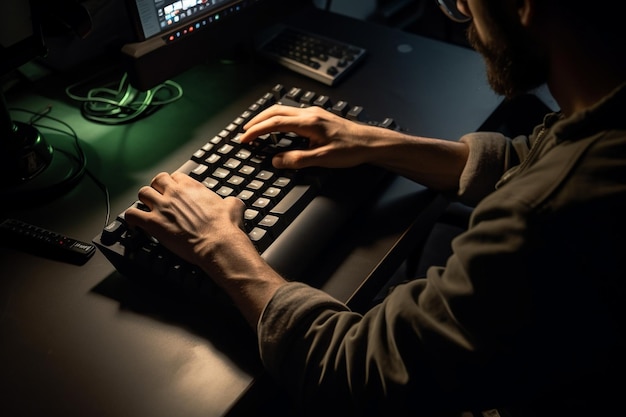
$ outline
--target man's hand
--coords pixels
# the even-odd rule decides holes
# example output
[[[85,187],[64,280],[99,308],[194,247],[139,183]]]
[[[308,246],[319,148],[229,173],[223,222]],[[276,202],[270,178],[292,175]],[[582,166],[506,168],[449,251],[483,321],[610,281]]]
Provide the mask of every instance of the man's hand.
[[[242,229],[244,205],[242,201],[233,197],[224,199],[209,190],[199,182],[182,173],[161,173],[156,175],[149,186],[142,187],[138,194],[140,201],[146,205],[149,211],[143,211],[136,208],[129,208],[124,215],[130,226],[138,227],[158,239],[160,243],[190,263],[197,264],[220,246],[230,241],[246,241],[247,237]]]
[[[292,132],[309,139],[309,149],[301,150],[291,150],[275,155],[272,160],[273,166],[283,169],[299,169],[312,166],[335,168],[351,167],[367,162],[366,158],[369,140],[375,136],[375,130],[380,128],[359,124],[336,115],[316,106],[303,108],[281,105],[273,105],[249,121],[244,127],[245,131],[240,138],[242,143],[247,143],[264,134],[275,132]]]
[[[126,210],[125,217],[130,226],[140,228],[158,240],[164,246],[185,260],[202,268],[232,299],[249,323],[254,328],[263,309],[274,293],[286,281],[267,264],[259,254],[242,227],[243,221],[244,202],[234,197],[222,198],[199,182],[185,174],[176,172],[172,174],[161,173],[154,177],[150,185],[142,187],[139,191],[139,198],[150,210],[144,211],[134,207]]]

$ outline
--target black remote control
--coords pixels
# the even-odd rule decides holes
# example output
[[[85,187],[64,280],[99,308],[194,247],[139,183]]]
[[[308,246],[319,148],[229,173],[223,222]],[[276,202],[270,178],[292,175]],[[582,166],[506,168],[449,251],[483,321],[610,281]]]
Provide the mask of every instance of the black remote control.
[[[84,264],[95,252],[95,246],[66,236],[19,220],[10,218],[3,221],[0,225],[0,240],[6,247],[18,248],[27,252],[53,259],[80,265]]]

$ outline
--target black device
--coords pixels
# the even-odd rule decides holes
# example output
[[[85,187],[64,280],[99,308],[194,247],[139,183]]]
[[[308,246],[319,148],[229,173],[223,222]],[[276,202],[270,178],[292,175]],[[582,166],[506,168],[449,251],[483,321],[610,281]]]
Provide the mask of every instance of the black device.
[[[57,232],[46,229],[17,219],[10,218],[3,221],[0,225],[0,242],[11,247],[18,247],[28,252],[54,259],[81,265],[85,263],[95,252],[95,246],[90,243],[80,241]]]
[[[306,7],[312,7],[312,0],[127,0],[131,18],[135,29],[136,42],[132,42],[123,46],[122,51],[130,81],[133,86],[141,90],[149,90],[201,61],[212,58],[218,58],[239,51],[245,54],[254,51],[254,38],[260,31]]]
[[[286,25],[276,30],[274,34],[258,47],[258,53],[290,69],[327,85],[333,86],[341,80],[363,60],[366,54],[366,50],[359,46],[351,44]]]

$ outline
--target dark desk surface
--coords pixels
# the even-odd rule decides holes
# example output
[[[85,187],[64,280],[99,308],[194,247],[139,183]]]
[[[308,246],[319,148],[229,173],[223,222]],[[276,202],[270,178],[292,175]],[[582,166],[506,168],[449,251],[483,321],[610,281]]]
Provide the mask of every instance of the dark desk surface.
[[[117,273],[99,252],[82,267],[59,262],[0,247],[0,414],[8,416],[152,416],[219,416],[227,414],[235,404],[252,403],[251,387],[262,373],[253,336],[236,312],[221,302],[191,305],[139,288]],[[185,90],[184,98],[146,119],[122,126],[93,125],[82,118],[77,104],[64,97],[64,85],[48,84],[8,97],[10,106],[37,110],[52,104],[51,116],[61,118],[76,130],[88,155],[89,170],[110,188],[112,216],[124,210],[136,197],[137,190],[161,170],[172,171],[179,167],[198,147],[276,83],[310,89],[363,106],[373,120],[390,116],[411,133],[454,139],[479,127],[500,101],[485,84],[482,59],[469,50],[339,16],[325,16],[315,13],[304,18],[301,25],[368,48],[368,60],[339,86],[331,88],[264,62],[201,65],[176,78]],[[378,269],[430,198],[424,188],[398,177],[365,217],[372,225],[365,240],[356,235],[343,242],[344,259],[318,259],[328,275],[317,284],[340,299],[350,300],[365,279]],[[87,176],[77,186],[61,198],[22,210],[11,210],[11,202],[3,202],[9,215],[88,242],[99,233],[105,222],[104,194]],[[42,120],[43,125],[56,125],[52,121]]]

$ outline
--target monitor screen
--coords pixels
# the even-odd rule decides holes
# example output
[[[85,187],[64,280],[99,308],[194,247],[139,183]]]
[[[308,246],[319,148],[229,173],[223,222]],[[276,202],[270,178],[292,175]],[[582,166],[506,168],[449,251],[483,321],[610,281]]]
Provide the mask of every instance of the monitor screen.
[[[17,68],[35,58],[46,53],[40,28],[37,22],[37,20],[31,9],[31,2],[22,0],[3,0],[2,12],[0,14],[0,75],[3,75]]]
[[[184,28],[180,31],[173,32],[171,36],[181,36],[182,32],[201,28],[214,20],[219,20],[222,14],[230,12],[229,6],[233,5],[237,9],[244,7],[253,2],[244,2],[236,0],[134,0],[132,11],[135,15],[134,20],[137,25],[138,34],[142,40],[164,33],[169,32],[173,29]]]
[[[312,0],[128,0],[131,18],[135,28],[137,41],[124,45],[122,50],[131,84],[141,90],[150,89],[185,70],[204,59],[216,57],[242,45],[251,44],[255,32],[281,20],[295,11],[311,5]]]

